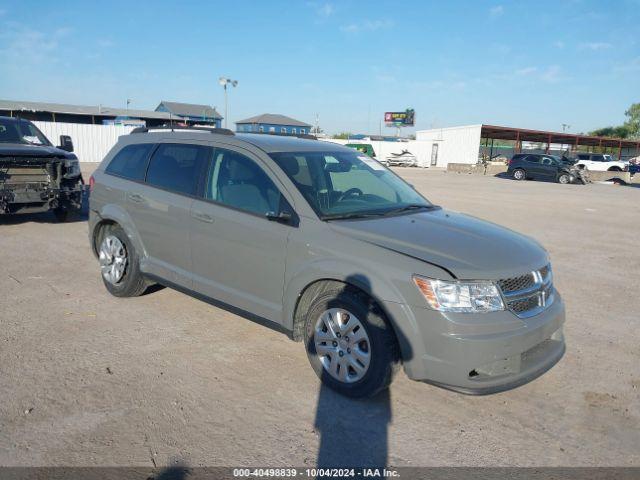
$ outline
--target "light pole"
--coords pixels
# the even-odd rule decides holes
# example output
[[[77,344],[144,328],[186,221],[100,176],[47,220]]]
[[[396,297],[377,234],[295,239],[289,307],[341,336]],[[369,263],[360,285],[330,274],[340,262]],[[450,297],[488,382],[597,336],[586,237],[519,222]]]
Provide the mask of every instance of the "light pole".
[[[233,87],[237,87],[238,81],[236,80],[232,80],[228,78],[224,77],[219,77],[219,84],[224,87],[225,105],[225,128],[227,128],[228,122],[228,107],[227,90],[227,86],[230,85]]]
[[[127,99],[126,102],[126,108],[127,112],[129,110],[129,106],[132,100],[131,99]]]

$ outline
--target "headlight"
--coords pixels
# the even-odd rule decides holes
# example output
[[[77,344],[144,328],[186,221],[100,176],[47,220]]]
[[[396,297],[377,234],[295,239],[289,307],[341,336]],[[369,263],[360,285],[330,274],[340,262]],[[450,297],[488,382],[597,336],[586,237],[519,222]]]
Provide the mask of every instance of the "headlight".
[[[80,175],[80,168],[78,159],[65,159],[65,173],[64,178],[70,178],[75,177]]]
[[[474,281],[470,282],[437,280],[419,276],[414,276],[413,281],[421,292],[428,303],[433,309],[446,312],[477,313],[504,310],[504,304],[496,283],[486,281]]]

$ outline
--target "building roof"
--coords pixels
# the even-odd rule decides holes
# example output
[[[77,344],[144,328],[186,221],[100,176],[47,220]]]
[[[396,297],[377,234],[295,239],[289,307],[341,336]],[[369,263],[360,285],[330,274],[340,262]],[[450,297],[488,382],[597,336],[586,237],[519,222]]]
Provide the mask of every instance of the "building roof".
[[[162,112],[146,110],[122,109],[99,105],[99,106],[76,105],[41,102],[20,101],[8,100],[0,100],[0,110],[8,110],[16,112],[22,111],[41,112],[49,112],[63,114],[88,115],[103,116],[111,117],[126,116],[144,119],[164,119],[169,120],[172,116],[166,112]]]
[[[312,127],[309,124],[299,121],[287,116],[278,114],[272,114],[266,113],[235,122],[237,124],[265,124],[278,125],[289,126]]]
[[[190,117],[202,117],[220,119],[224,118],[215,110],[215,108],[208,105],[194,104],[176,102],[166,101],[161,101],[156,110],[162,106],[163,106],[174,115]]]

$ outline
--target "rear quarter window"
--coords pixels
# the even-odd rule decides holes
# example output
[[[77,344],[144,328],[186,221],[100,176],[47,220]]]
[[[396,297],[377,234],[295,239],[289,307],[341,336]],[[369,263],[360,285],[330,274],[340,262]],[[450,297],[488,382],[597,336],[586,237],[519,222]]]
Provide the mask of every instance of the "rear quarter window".
[[[121,149],[114,157],[106,168],[106,173],[133,180],[144,181],[148,157],[155,144],[135,144],[129,145]]]

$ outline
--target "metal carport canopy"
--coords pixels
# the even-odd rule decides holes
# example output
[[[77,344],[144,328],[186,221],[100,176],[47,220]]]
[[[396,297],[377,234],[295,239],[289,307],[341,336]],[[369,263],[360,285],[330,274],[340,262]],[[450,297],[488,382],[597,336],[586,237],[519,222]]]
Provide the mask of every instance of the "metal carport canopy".
[[[566,133],[524,129],[483,124],[481,130],[481,138],[497,139],[502,140],[512,140],[518,142],[526,141],[550,143],[580,146],[590,146],[624,148],[635,148],[640,150],[640,141],[634,140],[627,140],[614,138],[572,134]]]

